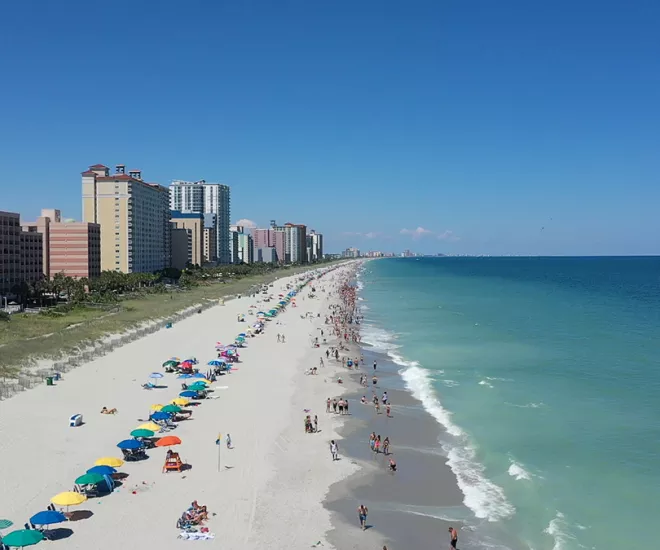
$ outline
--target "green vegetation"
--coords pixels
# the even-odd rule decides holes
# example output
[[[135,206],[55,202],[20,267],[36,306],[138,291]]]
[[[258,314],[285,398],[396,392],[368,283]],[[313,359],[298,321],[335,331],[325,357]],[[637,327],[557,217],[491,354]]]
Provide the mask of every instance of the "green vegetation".
[[[267,264],[221,266],[216,268],[191,268],[179,273],[172,269],[160,274],[126,274],[105,271],[99,278],[91,280],[77,280],[58,274],[52,280],[24,289],[23,294],[17,294],[24,304],[54,304],[38,313],[20,313],[11,315],[7,322],[6,316],[0,317],[0,377],[15,375],[16,366],[31,358],[63,356],[108,334],[121,332],[146,321],[165,318],[194,304],[227,296],[249,292],[257,285],[267,284],[277,278],[292,275],[320,265],[304,266],[271,266]]]

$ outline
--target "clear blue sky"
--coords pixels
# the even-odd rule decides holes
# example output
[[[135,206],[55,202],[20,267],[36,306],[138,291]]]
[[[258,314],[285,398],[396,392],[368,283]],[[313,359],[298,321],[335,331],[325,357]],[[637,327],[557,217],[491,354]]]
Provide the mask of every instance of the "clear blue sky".
[[[244,217],[265,225],[270,218],[306,224],[324,233],[329,252],[353,245],[360,248],[496,254],[660,254],[660,3],[656,1],[529,1],[257,0],[62,2],[24,0],[4,3],[0,12],[0,159],[0,210],[20,211],[24,219],[34,218],[42,207],[60,208],[66,217],[80,217],[80,172],[96,162],[142,169],[146,180],[167,184],[173,178],[219,180],[232,186],[232,222]]]

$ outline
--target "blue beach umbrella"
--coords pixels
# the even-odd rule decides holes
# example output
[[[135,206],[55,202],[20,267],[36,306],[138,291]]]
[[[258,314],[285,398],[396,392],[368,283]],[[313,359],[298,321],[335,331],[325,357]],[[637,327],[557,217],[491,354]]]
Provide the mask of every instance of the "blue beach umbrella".
[[[159,379],[164,377],[165,376],[161,373],[157,372],[154,372],[149,375],[150,380],[151,379]]]
[[[169,419],[171,415],[168,413],[160,411],[154,413],[149,417],[153,420],[155,420],[160,421]]]
[[[198,396],[197,392],[193,391],[184,391],[179,394],[180,397],[189,398],[197,398]]]
[[[201,373],[198,372],[191,375],[191,378],[205,378],[205,375]]]
[[[107,475],[111,475],[117,473],[117,469],[107,466],[95,466],[89,469],[88,469],[86,473],[91,474]]]
[[[189,374],[182,374],[178,376],[177,375],[177,379],[188,379],[193,377],[193,375]]]
[[[208,366],[219,366],[223,363],[221,361],[217,360],[213,360],[208,362]]]
[[[34,525],[49,525],[63,522],[67,520],[66,516],[62,513],[58,511],[46,510],[37,513],[30,518],[30,523]]]
[[[143,445],[140,441],[133,439],[129,440],[124,440],[118,443],[117,447],[121,449],[132,450],[138,449],[143,447]]]

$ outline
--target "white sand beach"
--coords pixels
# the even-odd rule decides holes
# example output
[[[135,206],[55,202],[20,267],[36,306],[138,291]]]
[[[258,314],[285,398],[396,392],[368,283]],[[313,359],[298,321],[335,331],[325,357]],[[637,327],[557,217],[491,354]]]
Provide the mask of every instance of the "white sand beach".
[[[346,266],[326,275],[317,286],[316,299],[309,299],[307,289],[298,296],[296,309],[290,306],[267,325],[265,333],[249,339],[237,370],[216,380],[212,397],[195,408],[191,420],[181,422],[172,433],[183,441],[176,449],[192,468],[182,473],[161,473],[166,450],[161,448],[148,450],[149,460],[126,464],[118,470],[129,474],[123,485],[110,495],[92,499],[70,510],[88,510],[94,514],[88,519],[56,525],[73,530],[70,537],[47,544],[63,549],[176,548],[205,543],[177,539],[176,521],[194,499],[207,506],[212,515],[206,525],[216,538],[209,544],[229,549],[250,548],[308,548],[320,540],[326,549],[332,546],[323,538],[331,527],[329,514],[321,505],[330,485],[352,473],[357,467],[348,460],[332,462],[328,447],[343,419],[325,413],[325,398],[340,395],[342,387],[332,381],[335,367],[321,368],[318,376],[304,376],[305,369],[318,365],[322,350],[312,348],[311,341],[324,321],[330,292],[319,292],[320,288],[331,289]],[[54,494],[73,489],[74,481],[103,456],[122,456],[116,445],[148,417],[153,403],[168,403],[179,394],[181,381],[169,373],[160,382],[168,388],[147,390],[141,388],[152,371],[163,371],[161,364],[172,356],[198,358],[202,372],[208,361],[215,358],[215,342],[229,343],[250,324],[237,322],[237,313],[247,313],[257,298],[244,297],[213,308],[120,349],[66,374],[55,386],[39,386],[0,403],[0,518],[10,518],[18,529],[34,514],[46,508]],[[319,415],[320,433],[306,434],[303,429],[304,409]],[[69,415],[82,413],[85,425],[72,429],[68,424]],[[292,278],[277,280],[271,290],[277,295]],[[117,415],[101,415],[102,406],[118,408]],[[227,450],[224,437],[230,432],[234,448]],[[277,343],[277,333],[286,334],[286,344]],[[216,446],[217,433],[223,434],[222,446]],[[314,320],[300,318],[311,311]]]

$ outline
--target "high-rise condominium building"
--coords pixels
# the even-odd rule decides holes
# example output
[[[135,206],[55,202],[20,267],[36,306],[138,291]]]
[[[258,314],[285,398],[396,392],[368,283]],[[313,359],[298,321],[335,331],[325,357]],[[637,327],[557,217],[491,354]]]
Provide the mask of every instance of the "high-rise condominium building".
[[[307,257],[309,262],[315,262],[319,261],[323,259],[323,234],[318,233],[314,230],[310,230],[312,231],[307,235]]]
[[[306,226],[301,224],[295,224],[287,223],[284,226],[285,242],[285,254],[289,263],[307,263],[307,249]]]
[[[254,242],[255,254],[257,249],[261,250],[256,261],[285,263],[285,241],[284,228],[277,228],[273,220],[269,229],[254,229],[251,231]],[[274,252],[267,251],[272,248]]]
[[[126,273],[158,271],[170,266],[170,210],[168,189],[157,184],[143,181],[141,171],[137,170],[126,172],[124,165],[117,165],[114,175],[109,173],[109,168],[98,163],[82,173],[83,217],[84,222],[100,224],[101,230],[101,270],[121,271]]]
[[[226,185],[215,183],[209,183],[204,180],[192,181],[174,180],[170,186],[170,209],[187,213],[215,214],[217,259],[221,263],[231,263],[230,237],[230,188]]]
[[[43,237],[38,231],[25,231],[21,229],[20,214],[0,211],[0,295],[5,296],[11,293],[14,286],[23,282],[32,283],[43,279]]]
[[[171,223],[178,229],[182,229],[186,231],[187,235],[186,264],[201,266],[204,264],[204,215],[200,213],[184,213],[177,211],[171,211]]]
[[[22,226],[25,231],[41,233],[43,240],[43,272],[46,278],[52,278],[58,273],[75,278],[90,278],[99,277],[101,270],[101,241],[100,224],[62,220],[60,211],[56,209],[42,209],[41,215],[35,222],[23,223]]]

